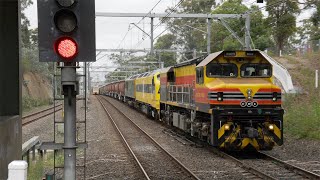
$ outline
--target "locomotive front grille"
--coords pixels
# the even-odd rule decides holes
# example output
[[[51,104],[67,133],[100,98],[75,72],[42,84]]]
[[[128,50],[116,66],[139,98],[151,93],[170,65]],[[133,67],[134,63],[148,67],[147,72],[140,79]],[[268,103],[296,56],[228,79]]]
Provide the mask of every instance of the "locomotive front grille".
[[[253,98],[256,99],[263,99],[261,100],[269,99],[273,99],[275,97],[280,100],[281,98],[281,93],[275,93],[271,92],[265,93],[266,92],[261,93],[263,92],[257,92],[254,96]]]
[[[256,122],[261,122],[266,120],[267,118],[267,116],[265,115],[232,115],[234,116],[219,116],[218,119],[220,119],[222,121],[227,121],[231,118],[230,117],[232,118],[232,121],[237,122],[247,122],[251,121]],[[271,116],[268,116],[268,119],[273,120],[279,119],[279,116],[275,115]]]
[[[223,92],[223,99],[234,99],[239,100],[246,99],[244,95],[240,92]],[[218,92],[209,92],[208,95],[208,99],[211,100],[216,100],[218,97]]]
[[[253,97],[253,99],[260,100],[266,100],[273,99],[275,97],[280,100],[281,100],[281,93],[267,92],[257,92]],[[243,93],[239,92],[221,92],[223,95],[223,99],[241,100],[245,100],[246,98]],[[220,92],[209,92],[208,95],[208,99],[211,100],[216,100],[218,97],[218,93]]]

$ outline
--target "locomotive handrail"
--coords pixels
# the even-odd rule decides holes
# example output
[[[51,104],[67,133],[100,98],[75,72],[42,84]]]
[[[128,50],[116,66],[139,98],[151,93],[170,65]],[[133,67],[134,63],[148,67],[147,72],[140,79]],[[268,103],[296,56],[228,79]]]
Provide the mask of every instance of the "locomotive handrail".
[[[189,84],[185,84],[181,85],[169,85],[169,91],[168,89],[169,96],[169,100],[172,101],[183,103],[190,103],[191,99],[191,85]],[[188,91],[184,91],[185,86],[186,87],[188,88]],[[179,86],[181,89],[181,91],[179,91]],[[175,98],[172,97],[175,95]],[[188,97],[183,97],[186,96]],[[179,98],[178,96],[179,94]]]
[[[277,80],[279,80],[283,88],[286,93],[296,93],[295,89],[294,88],[291,76],[286,68],[278,62],[271,57],[266,53],[262,51],[259,52],[273,65],[273,74]]]

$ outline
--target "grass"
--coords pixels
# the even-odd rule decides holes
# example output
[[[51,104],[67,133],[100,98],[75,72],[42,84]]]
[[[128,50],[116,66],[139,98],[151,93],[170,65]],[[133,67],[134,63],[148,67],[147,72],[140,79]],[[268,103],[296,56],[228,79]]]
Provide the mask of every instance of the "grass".
[[[285,100],[283,106],[285,110],[284,123],[284,132],[288,133],[298,138],[320,139],[320,88],[316,89],[315,86],[315,69],[319,66],[320,62],[314,61],[314,55],[308,55],[305,59],[310,62],[311,66],[305,65],[299,65],[294,71],[296,72],[290,72],[294,80],[302,87],[303,93],[297,94],[289,94],[284,96]],[[297,64],[297,59],[293,57],[285,57],[293,64]]]
[[[33,109],[33,108],[43,106],[52,104],[52,100],[50,99],[40,100],[42,99],[35,99],[28,96],[23,96],[22,99],[22,109],[23,113],[25,113]]]
[[[28,179],[35,180],[41,179],[46,176],[45,175],[46,172],[53,172],[54,162],[54,157],[53,152],[48,152],[43,158],[41,161],[40,156],[37,156],[36,161],[31,162],[31,157],[30,160],[28,171]],[[63,162],[64,156],[63,158],[63,153],[60,152],[56,154],[56,166],[63,166]]]

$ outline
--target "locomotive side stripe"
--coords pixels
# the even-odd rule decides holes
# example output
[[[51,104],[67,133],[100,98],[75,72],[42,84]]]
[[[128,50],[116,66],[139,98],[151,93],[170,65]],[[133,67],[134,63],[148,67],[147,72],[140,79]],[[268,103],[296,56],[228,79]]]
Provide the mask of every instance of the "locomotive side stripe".
[[[274,92],[281,93],[281,89],[275,88],[270,88],[272,89],[266,88],[261,88],[257,91],[260,92]]]
[[[160,83],[162,84],[166,84],[167,82],[167,77],[160,77]]]
[[[189,75],[187,76],[177,76],[175,80],[176,80],[175,85],[190,84],[194,81],[195,81],[195,75]]]

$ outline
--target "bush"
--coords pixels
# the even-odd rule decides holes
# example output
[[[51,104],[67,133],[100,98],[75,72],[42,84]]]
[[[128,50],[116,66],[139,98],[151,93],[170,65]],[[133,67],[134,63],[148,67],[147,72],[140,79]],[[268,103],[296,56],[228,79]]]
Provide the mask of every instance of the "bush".
[[[22,111],[25,112],[31,110],[33,108],[46,105],[52,104],[52,99],[47,99],[43,100],[39,99],[35,99],[28,96],[23,96],[22,99]]]
[[[285,100],[283,106],[286,112],[284,118],[284,131],[299,138],[307,138],[320,139],[320,92],[319,94],[320,89],[315,89],[314,80],[314,69],[310,69],[309,66],[300,66],[298,63],[296,70],[297,72],[292,74],[294,80],[296,80],[303,89],[304,92],[301,94],[291,94],[284,96]],[[296,60],[292,57],[285,57],[288,59],[294,64]],[[316,63],[315,67],[319,65]]]

